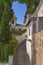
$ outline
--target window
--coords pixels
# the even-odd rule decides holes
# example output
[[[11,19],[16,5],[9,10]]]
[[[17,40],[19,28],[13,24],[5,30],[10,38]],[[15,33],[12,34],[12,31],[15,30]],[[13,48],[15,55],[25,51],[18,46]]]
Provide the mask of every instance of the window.
[[[30,28],[29,30],[29,36],[30,34]]]
[[[14,20],[12,20],[12,24],[14,24]]]

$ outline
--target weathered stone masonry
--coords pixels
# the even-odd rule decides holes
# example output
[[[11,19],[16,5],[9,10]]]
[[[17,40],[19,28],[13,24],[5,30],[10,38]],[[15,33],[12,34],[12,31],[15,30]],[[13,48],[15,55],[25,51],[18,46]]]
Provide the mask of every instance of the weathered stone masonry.
[[[32,65],[43,65],[43,18],[39,18],[38,25],[38,31],[37,32],[33,34],[32,47],[32,53],[33,51],[32,58]],[[37,24],[36,23],[36,25],[37,25]]]

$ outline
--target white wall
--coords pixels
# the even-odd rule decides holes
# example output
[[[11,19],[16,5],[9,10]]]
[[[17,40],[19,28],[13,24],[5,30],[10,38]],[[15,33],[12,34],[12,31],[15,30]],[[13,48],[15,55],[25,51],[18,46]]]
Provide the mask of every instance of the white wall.
[[[11,56],[9,56],[9,60],[8,65],[12,65],[13,63],[13,55]]]
[[[27,28],[27,33],[28,39],[31,39],[32,41],[32,25],[33,23],[31,21]],[[30,36],[29,33],[29,28],[30,30]]]
[[[32,55],[32,50],[31,52],[32,48],[31,45],[32,43],[28,41],[26,43],[26,51],[29,56],[30,60],[31,63]]]
[[[31,62],[32,56],[32,46],[31,48],[32,42],[30,41],[28,41],[28,39],[32,40],[32,22],[28,25],[27,30],[27,36],[26,47],[27,54],[28,54],[30,58],[30,62]],[[30,36],[29,33],[29,28],[30,30]]]

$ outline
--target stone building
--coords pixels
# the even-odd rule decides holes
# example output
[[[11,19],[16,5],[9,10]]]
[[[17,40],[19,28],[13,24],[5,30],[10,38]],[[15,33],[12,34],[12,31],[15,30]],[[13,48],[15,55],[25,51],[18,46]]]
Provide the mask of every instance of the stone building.
[[[14,15],[10,22],[11,28],[12,29],[14,29],[16,25],[17,19],[18,18]]]
[[[33,31],[32,36],[33,34],[32,38],[33,40],[32,41],[33,49],[32,47],[33,51],[32,50],[33,53],[33,57],[32,55],[33,59],[32,61],[33,65],[42,65],[43,63],[43,0],[41,0],[36,10],[35,14],[33,18]],[[34,19],[34,17],[35,17],[35,18]]]
[[[11,29],[21,30],[26,29],[25,25],[23,24],[17,24],[17,17],[14,15],[12,19],[9,24],[11,25]]]
[[[26,47],[28,55],[31,55],[30,56],[30,57],[32,65],[43,65],[43,0],[41,0],[37,8],[36,9],[35,13],[28,18],[28,22],[26,19],[27,23],[26,22],[27,29],[27,36]],[[29,50],[30,48],[30,52]],[[30,53],[31,54],[29,54],[29,53]]]

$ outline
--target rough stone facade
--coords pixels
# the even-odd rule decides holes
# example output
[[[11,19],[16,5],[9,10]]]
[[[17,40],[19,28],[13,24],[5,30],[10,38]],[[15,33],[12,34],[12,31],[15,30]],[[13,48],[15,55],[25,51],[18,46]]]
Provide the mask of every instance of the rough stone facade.
[[[33,35],[32,46],[32,53],[33,51],[32,56],[32,65],[43,65],[43,31],[39,31],[41,32],[38,32]]]

